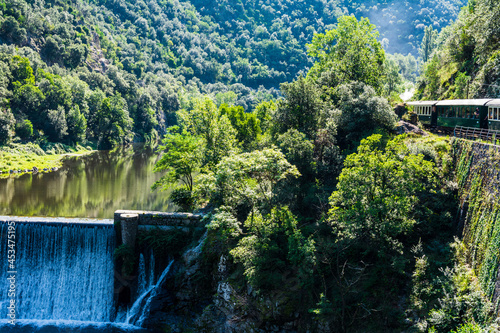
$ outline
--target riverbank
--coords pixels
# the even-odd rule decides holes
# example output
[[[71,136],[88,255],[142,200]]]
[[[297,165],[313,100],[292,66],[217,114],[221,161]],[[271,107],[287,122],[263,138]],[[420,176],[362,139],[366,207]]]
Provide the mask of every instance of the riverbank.
[[[38,172],[43,172],[54,171],[61,167],[63,158],[69,155],[83,155],[88,154],[94,151],[91,147],[84,147],[79,145],[72,147],[60,144],[52,144],[47,146],[43,149],[37,144],[31,143],[21,144],[17,143],[0,147],[0,177],[5,177],[14,174],[18,174],[28,172],[33,172],[33,170],[38,170]]]

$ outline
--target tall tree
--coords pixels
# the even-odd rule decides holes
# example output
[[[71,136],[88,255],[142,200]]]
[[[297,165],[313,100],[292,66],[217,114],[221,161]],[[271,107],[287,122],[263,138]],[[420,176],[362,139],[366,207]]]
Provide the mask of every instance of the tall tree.
[[[233,128],[229,119],[216,105],[209,97],[195,100],[193,110],[189,111],[183,110],[178,113],[183,125],[189,134],[203,138],[204,144],[204,165],[208,165],[209,168],[213,169],[223,157],[228,156],[237,151],[237,131]]]
[[[433,52],[437,45],[437,39],[438,33],[437,31],[433,29],[431,25],[430,25],[425,28],[425,31],[419,51],[422,62],[425,63],[429,60],[432,53]]]
[[[380,35],[368,18],[363,18],[359,21],[353,16],[344,16],[339,18],[337,28],[327,31],[323,34],[315,34],[312,43],[308,45],[308,54],[318,60],[311,69],[308,75],[314,79],[319,81],[322,85],[334,86],[351,81],[360,81],[370,85],[380,92],[383,84],[384,71],[385,53],[380,42],[376,38]]]
[[[285,98],[279,102],[277,109],[273,114],[274,126],[274,132],[280,134],[284,133],[289,129],[293,128],[305,134],[308,139],[313,139],[318,129],[318,123],[323,107],[323,102],[320,97],[321,92],[313,81],[302,76],[292,83],[285,83],[281,84],[281,89],[282,93]]]

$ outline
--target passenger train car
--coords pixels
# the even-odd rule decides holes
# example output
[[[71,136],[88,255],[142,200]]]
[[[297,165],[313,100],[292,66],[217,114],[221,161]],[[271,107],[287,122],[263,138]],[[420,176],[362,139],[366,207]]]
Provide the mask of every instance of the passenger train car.
[[[424,101],[406,102],[407,105],[413,107],[413,111],[417,114],[420,122],[426,126],[433,127],[452,128],[456,126],[491,129],[494,130],[500,130],[500,99],[464,99],[460,100]]]

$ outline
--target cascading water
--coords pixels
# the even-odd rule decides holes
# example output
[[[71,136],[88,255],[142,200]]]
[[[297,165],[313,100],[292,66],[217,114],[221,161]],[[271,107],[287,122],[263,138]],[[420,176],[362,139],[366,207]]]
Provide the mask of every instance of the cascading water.
[[[115,246],[113,223],[67,223],[33,222],[25,223],[21,220],[16,220],[16,257],[15,262],[16,272],[16,325],[7,324],[7,303],[10,299],[6,282],[1,284],[5,287],[0,288],[0,332],[135,332],[139,329],[130,325],[117,325],[110,323],[114,318],[114,273],[113,254]],[[8,225],[0,221],[0,281],[7,281],[7,241]]]
[[[149,313],[152,299],[157,295],[165,279],[170,271],[172,265],[174,261],[172,260],[169,264],[165,269],[162,274],[158,280],[157,284],[149,287],[147,291],[140,295],[131,308],[129,314],[128,314],[126,323],[141,326],[144,320],[145,315]]]
[[[138,284],[137,293],[140,295],[146,291],[144,290],[148,287],[147,283],[146,270],[146,266],[145,259],[143,253],[140,253],[139,265],[138,270],[138,275],[137,286]]]
[[[150,254],[149,261],[147,262],[143,253],[140,253],[139,264],[138,269],[137,292],[137,297],[138,297],[151,288],[155,283],[155,262],[153,252],[151,249]],[[148,268],[145,267],[148,266]]]
[[[114,231],[112,225],[90,226],[71,224],[48,225],[40,223],[18,223],[16,227],[16,254],[17,286],[18,292],[16,301],[17,305],[17,319],[41,319],[50,320],[54,319],[109,322],[112,315],[114,286],[113,269]],[[7,300],[7,288],[0,288],[0,299]],[[6,223],[1,223],[1,240],[7,233],[7,227]],[[2,246],[0,252],[0,258],[7,258],[6,247]],[[5,282],[7,269],[2,269],[0,273],[0,280]],[[2,307],[0,314],[1,318],[7,318],[6,308]]]

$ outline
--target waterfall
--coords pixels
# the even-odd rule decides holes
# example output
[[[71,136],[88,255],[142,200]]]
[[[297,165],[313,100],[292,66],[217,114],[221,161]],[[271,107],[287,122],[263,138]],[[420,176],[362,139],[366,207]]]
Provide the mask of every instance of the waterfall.
[[[149,269],[149,273],[148,288],[152,287],[154,285],[155,281],[155,262],[153,250],[151,250],[150,255]]]
[[[150,289],[155,284],[154,280],[155,276],[155,263],[154,256],[152,250],[149,258],[149,262],[147,262],[143,253],[140,253],[139,264],[138,269],[137,292],[137,298],[141,296],[145,292]],[[148,269],[145,268],[148,263]]]
[[[146,270],[145,265],[146,267],[144,255],[141,252],[140,254],[138,271],[138,275],[137,286],[138,286],[137,291],[138,295],[140,295],[144,293],[146,288],[148,287],[147,285]]]
[[[17,291],[16,300],[17,307],[16,319],[42,320],[62,320],[104,322],[111,322],[114,310],[114,268],[113,264],[114,232],[112,224],[93,225],[73,223],[24,223],[17,221],[16,226],[16,283]],[[0,223],[0,259],[0,281],[7,281],[7,248],[6,244],[8,223]],[[0,291],[0,301],[8,300],[8,288],[2,287]],[[0,318],[7,318],[7,309],[3,305],[0,310]]]
[[[162,285],[170,270],[174,260],[172,260],[165,269],[155,285],[152,286],[139,297],[134,303],[127,317],[126,323],[141,326],[145,318],[146,314],[148,314],[151,306],[151,302],[153,298],[157,296]]]

